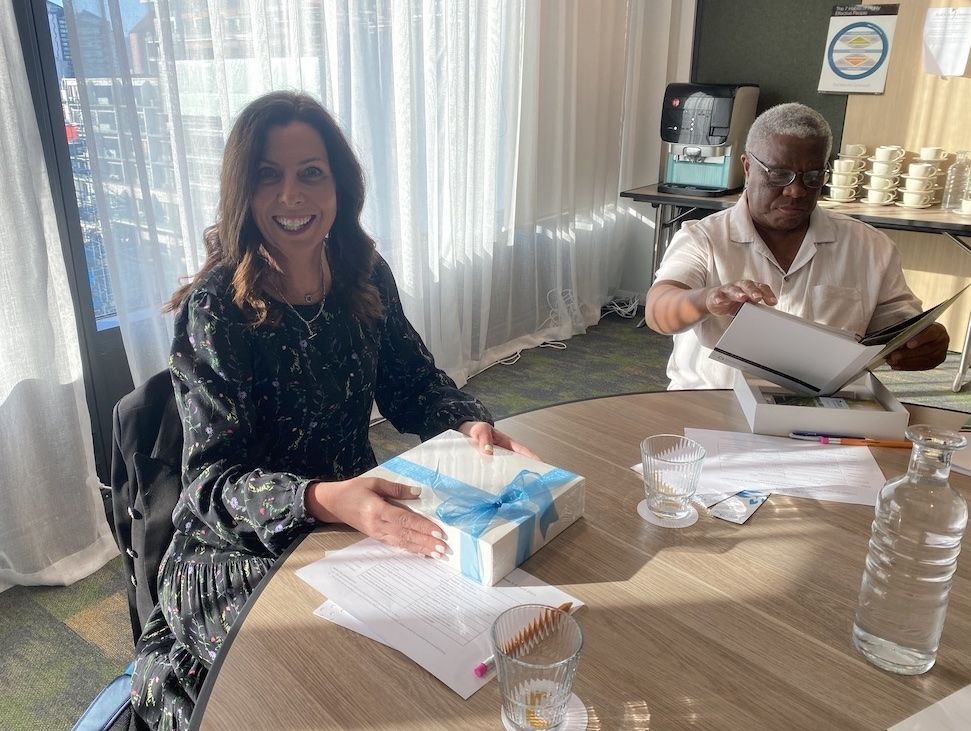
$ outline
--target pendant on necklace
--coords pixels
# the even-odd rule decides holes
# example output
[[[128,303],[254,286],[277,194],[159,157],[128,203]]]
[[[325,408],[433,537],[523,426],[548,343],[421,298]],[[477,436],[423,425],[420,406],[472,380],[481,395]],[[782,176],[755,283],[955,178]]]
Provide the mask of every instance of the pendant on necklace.
[[[304,295],[304,299],[306,304],[311,304],[313,301],[313,295],[308,293]]]

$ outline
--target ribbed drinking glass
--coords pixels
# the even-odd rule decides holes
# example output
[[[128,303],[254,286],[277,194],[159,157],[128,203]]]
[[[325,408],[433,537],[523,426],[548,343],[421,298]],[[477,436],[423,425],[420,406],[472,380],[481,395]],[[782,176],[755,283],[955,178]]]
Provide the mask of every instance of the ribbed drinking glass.
[[[706,452],[703,446],[692,440],[679,435],[663,434],[646,438],[641,444],[642,465],[647,508],[658,517],[666,519],[680,519],[690,514],[692,510],[689,502],[697,489]]]
[[[528,604],[511,608],[500,614],[493,625],[491,634],[504,716],[510,725],[523,731],[538,729],[557,729],[563,722],[571,695],[583,638],[580,626],[568,612],[544,605]]]

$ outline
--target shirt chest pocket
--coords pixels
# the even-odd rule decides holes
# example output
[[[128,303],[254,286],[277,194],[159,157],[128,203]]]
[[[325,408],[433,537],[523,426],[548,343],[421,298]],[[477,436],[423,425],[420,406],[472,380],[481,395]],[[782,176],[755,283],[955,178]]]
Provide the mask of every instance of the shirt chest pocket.
[[[838,328],[862,335],[866,332],[868,322],[864,315],[863,298],[859,289],[826,285],[813,286],[810,292],[810,300],[812,311],[812,319],[819,324]]]

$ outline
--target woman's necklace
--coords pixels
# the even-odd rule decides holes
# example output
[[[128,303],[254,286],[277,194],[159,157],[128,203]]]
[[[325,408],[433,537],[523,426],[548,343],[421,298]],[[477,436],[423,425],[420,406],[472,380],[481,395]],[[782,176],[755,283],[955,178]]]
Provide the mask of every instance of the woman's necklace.
[[[322,297],[316,314],[311,318],[309,320],[303,317],[290,303],[283,299],[284,304],[303,322],[307,329],[308,333],[308,340],[313,339],[318,334],[316,330],[313,329],[313,323],[320,317],[324,310],[326,297]]]
[[[323,313],[326,300],[326,282],[329,277],[329,270],[326,252],[327,237],[325,237],[321,253],[322,268],[325,278],[324,285],[312,292],[303,293],[302,298],[306,304],[311,304],[317,295],[321,296],[319,306],[315,315],[308,320],[301,315],[282,293],[275,281],[272,285],[274,292],[282,303],[303,322],[307,329],[309,341],[319,334],[313,329],[313,324]]]
[[[299,319],[303,322],[307,329],[308,333],[308,340],[313,339],[318,333],[313,329],[313,324],[323,313],[326,301],[326,295],[322,296],[316,314],[309,320],[301,315],[299,311],[292,305],[289,302],[274,283],[273,289],[278,299]],[[304,296],[305,301],[309,304],[313,294]]]

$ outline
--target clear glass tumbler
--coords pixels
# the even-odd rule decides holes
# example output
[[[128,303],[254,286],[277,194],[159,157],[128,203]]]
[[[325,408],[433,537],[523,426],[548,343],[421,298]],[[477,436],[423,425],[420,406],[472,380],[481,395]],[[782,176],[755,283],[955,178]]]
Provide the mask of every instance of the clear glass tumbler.
[[[646,500],[648,509],[660,518],[671,519],[681,519],[691,514],[690,500],[697,489],[706,452],[703,446],[692,440],[679,435],[662,434],[645,438],[641,444],[641,451]]]
[[[571,694],[583,639],[581,627],[568,612],[543,605],[529,604],[513,607],[500,614],[493,625],[491,635],[501,697],[503,712],[509,724],[523,731],[558,728],[563,722]]]

